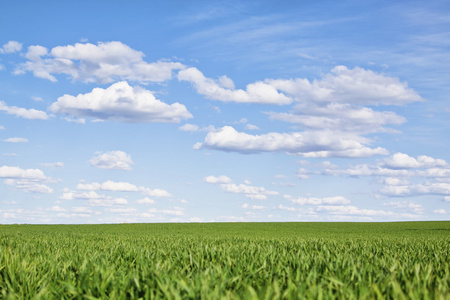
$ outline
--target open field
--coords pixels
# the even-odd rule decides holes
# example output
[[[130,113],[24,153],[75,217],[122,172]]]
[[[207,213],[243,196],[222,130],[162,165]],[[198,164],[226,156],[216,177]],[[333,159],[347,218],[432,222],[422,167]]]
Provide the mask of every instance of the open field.
[[[407,222],[403,223],[220,223],[198,224],[131,224],[109,225],[0,225],[0,299],[52,299],[120,299],[157,298],[180,299],[242,299],[297,299],[302,298],[321,299],[450,299],[450,222]]]

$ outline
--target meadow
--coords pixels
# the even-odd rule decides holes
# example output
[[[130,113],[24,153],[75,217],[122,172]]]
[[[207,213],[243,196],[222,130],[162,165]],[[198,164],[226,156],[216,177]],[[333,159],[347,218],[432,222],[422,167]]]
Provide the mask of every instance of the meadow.
[[[450,299],[450,222],[403,222],[399,223],[221,223],[74,225],[0,225],[0,299],[293,299]]]

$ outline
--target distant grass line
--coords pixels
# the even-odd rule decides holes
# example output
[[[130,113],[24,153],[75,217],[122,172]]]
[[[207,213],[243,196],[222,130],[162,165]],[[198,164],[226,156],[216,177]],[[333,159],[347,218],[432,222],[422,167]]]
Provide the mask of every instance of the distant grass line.
[[[79,225],[0,225],[0,299],[254,299],[450,299],[450,222],[400,222],[396,223],[206,223]]]

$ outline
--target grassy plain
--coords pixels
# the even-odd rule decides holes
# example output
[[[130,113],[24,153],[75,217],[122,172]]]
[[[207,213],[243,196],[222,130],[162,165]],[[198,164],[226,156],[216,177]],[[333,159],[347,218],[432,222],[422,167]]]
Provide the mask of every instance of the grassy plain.
[[[450,222],[405,222],[401,223],[248,223],[160,224],[74,225],[0,225],[0,299],[258,299],[450,299]]]

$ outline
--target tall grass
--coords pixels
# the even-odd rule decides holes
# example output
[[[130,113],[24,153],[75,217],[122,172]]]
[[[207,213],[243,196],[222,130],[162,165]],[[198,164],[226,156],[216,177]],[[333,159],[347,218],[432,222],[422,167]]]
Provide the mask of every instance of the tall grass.
[[[0,299],[176,299],[405,299],[450,299],[450,222],[413,222],[407,223],[239,223],[219,224],[134,224],[112,225],[0,225]]]

